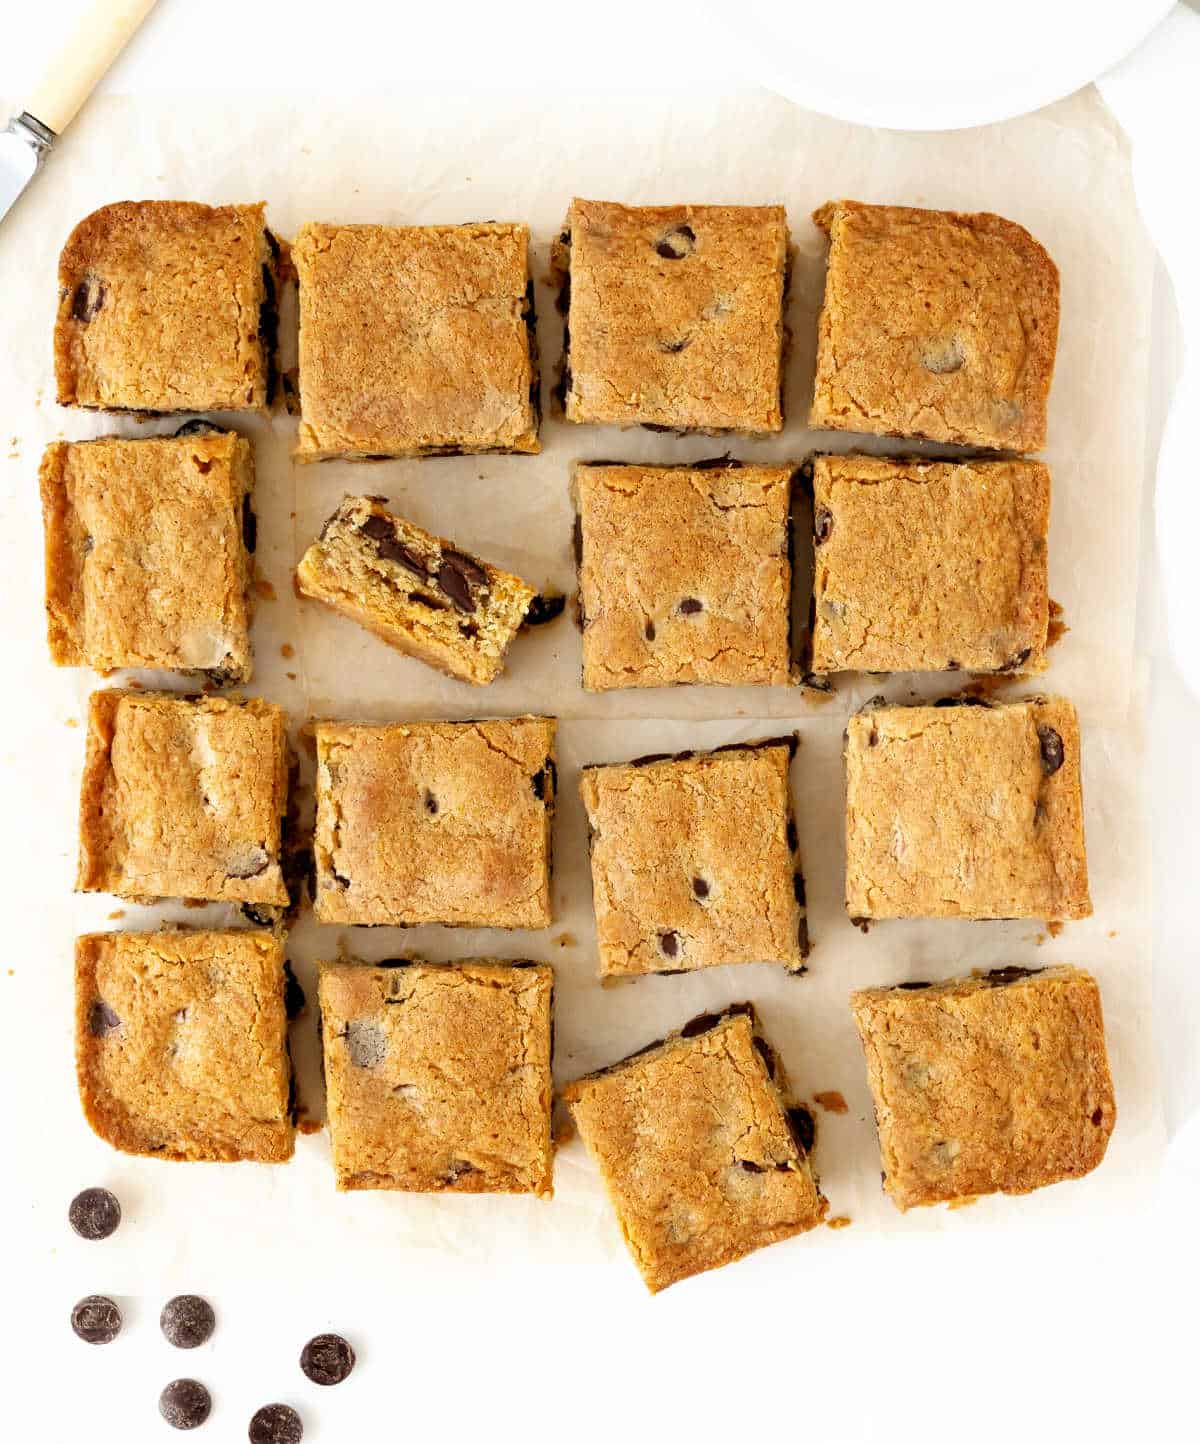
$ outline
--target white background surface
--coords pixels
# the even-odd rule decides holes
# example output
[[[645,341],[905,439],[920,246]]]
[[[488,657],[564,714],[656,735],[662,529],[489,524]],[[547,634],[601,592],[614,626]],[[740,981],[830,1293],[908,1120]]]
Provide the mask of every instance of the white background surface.
[[[207,1379],[222,1407],[201,1438],[240,1439],[252,1408],[275,1397],[302,1405],[310,1439],[350,1441],[372,1437],[593,1438],[708,1438],[766,1433],[839,1444],[862,1440],[1191,1438],[1197,1426],[1186,1398],[1193,1351],[1191,1315],[1199,1281],[1194,1240],[1196,1151],[1179,1138],[1155,1213],[1117,1230],[1086,1217],[1041,1239],[999,1228],[985,1251],[969,1239],[918,1235],[879,1244],[845,1231],[846,1248],[810,1250],[803,1286],[782,1296],[760,1254],[751,1309],[735,1269],[649,1301],[632,1275],[618,1310],[583,1267],[564,1267],[552,1315],[530,1320],[522,1274],[502,1267],[482,1279],[471,1258],[440,1257],[437,1269],[406,1268],[381,1247],[377,1291],[314,1298],[304,1292],[304,1257],[276,1294],[228,1289],[215,1299],[221,1322],[215,1341],[191,1357],[168,1349],[154,1325],[161,1290],[152,1276],[126,1305],[127,1333],[110,1349],[86,1349],[65,1330],[63,1300],[22,1267],[19,1209],[4,1240],[10,1285],[0,1318],[6,1390],[0,1416],[13,1439],[75,1440],[52,1423],[58,1397],[86,1395],[94,1408],[96,1441],[173,1438],[153,1414],[156,1388],[179,1372]],[[561,105],[572,87],[714,93],[746,84],[694,13],[611,4],[598,12],[511,16],[499,7],[386,19],[364,2],[279,8],[165,0],[111,83],[115,89],[270,85],[325,109],[336,126],[338,89],[373,84],[528,92],[532,79]],[[1145,527],[1147,574],[1138,624],[1154,687],[1149,726],[1160,913],[1155,946],[1168,1121],[1177,1130],[1197,1105],[1195,944],[1189,919],[1200,781],[1195,757],[1196,708],[1166,649],[1152,528]],[[363,1363],[348,1385],[320,1395],[294,1369],[303,1338],[326,1326],[347,1332]],[[1152,459],[1181,356],[1170,289],[1161,281],[1156,300],[1150,449]],[[0,95],[19,100],[19,76],[72,6],[50,6],[0,47]],[[1194,173],[1194,134],[1183,129],[1156,137],[1170,174]],[[102,1245],[77,1245],[64,1226],[63,1248],[78,1255],[80,1292],[102,1288]],[[7,1188],[36,1195],[36,1159],[8,1172]],[[20,879],[21,819],[10,819],[8,877]],[[0,308],[20,304],[18,277],[0,277]],[[37,1108],[8,1078],[10,1109]],[[205,1227],[202,1217],[167,1220],[178,1231]],[[498,98],[481,99],[481,127]],[[10,907],[20,903],[20,881],[7,890]]]

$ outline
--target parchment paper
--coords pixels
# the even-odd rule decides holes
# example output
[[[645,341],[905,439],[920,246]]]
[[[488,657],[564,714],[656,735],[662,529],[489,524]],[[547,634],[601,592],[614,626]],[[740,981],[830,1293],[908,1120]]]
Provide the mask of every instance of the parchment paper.
[[[271,225],[285,237],[306,219],[425,222],[512,217],[533,225],[543,366],[554,372],[562,329],[544,278],[548,247],[570,197],[787,203],[795,244],[786,433],[768,442],[685,440],[546,422],[543,455],[296,468],[289,460],[295,422],[237,420],[258,446],[259,566],[275,597],[259,606],[253,691],[284,704],[297,728],[312,715],[361,719],[550,712],[560,716],[560,810],[556,826],[555,926],[543,933],[322,929],[306,913],[289,941],[303,983],[321,955],[529,956],[554,962],[558,971],[556,1072],[564,1079],[628,1053],[701,1010],[752,997],[800,1095],[840,1089],[850,1112],[819,1115],[817,1163],[834,1214],[850,1216],[854,1227],[781,1246],[743,1269],[748,1280],[803,1267],[802,1251],[852,1247],[863,1236],[1039,1227],[1140,1204],[1162,1147],[1150,1034],[1147,853],[1142,824],[1140,710],[1132,645],[1143,472],[1143,390],[1150,269],[1122,141],[1092,91],[1038,114],[982,132],[920,137],[855,130],[762,95],[683,109],[640,97],[584,98],[547,116],[532,103],[493,126],[472,100],[406,101],[404,123],[385,102],[359,102],[330,113],[187,98],[175,106],[100,102],[73,129],[70,146],[0,231],[6,344],[0,350],[2,547],[12,698],[1,723],[10,835],[19,836],[19,870],[9,873],[14,955],[0,975],[5,1069],[38,1105],[9,1111],[18,1153],[36,1179],[24,1228],[31,1247],[78,1268],[75,1241],[63,1246],[65,1201],[84,1183],[107,1182],[121,1194],[129,1221],[104,1255],[108,1288],[136,1289],[140,1279],[286,1283],[302,1247],[306,1281],[372,1282],[386,1259],[526,1259],[530,1268],[602,1261],[622,1250],[594,1171],[576,1140],[559,1152],[555,1201],[334,1193],[325,1134],[303,1138],[289,1167],[174,1165],[120,1157],[88,1133],[75,1096],[70,1034],[72,937],[89,927],[224,922],[222,909],[140,908],[71,893],[84,698],[96,679],[48,666],[42,624],[37,462],[48,439],[173,429],[57,410],[49,356],[57,253],[73,223],[100,203],[130,197],[269,201]],[[847,712],[865,696],[912,697],[911,678],[863,678],[822,702],[788,689],[677,689],[588,696],[579,689],[579,635],[567,618],[515,643],[507,675],[483,692],[443,678],[292,593],[294,562],[346,489],[387,494],[400,512],[540,584],[571,591],[569,465],[577,457],[683,461],[727,450],[746,459],[800,459],[814,447],[884,446],[804,432],[824,247],[807,214],[832,195],[1000,212],[1030,226],[1063,270],[1063,321],[1046,456],[1054,472],[1050,581],[1070,629],[1037,687],[1071,695],[1083,722],[1086,821],[1096,917],[1045,940],[1033,923],[888,923],[858,934],[842,910],[841,734]],[[883,1195],[864,1069],[845,998],[852,987],[1007,963],[1087,965],[1101,980],[1120,1115],[1106,1164],[1088,1179],[1029,1197],[899,1215]],[[803,738],[793,774],[815,949],[807,978],[750,966],[599,987],[577,770],[583,763],[777,733],[783,722]],[[292,1029],[303,1103],[322,1115],[312,1010]]]

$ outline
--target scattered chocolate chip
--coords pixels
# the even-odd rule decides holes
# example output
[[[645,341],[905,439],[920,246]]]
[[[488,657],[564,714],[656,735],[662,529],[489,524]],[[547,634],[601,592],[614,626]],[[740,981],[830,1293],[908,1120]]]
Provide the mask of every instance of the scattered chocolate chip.
[[[849,920],[851,924],[865,935],[869,933],[871,924],[871,919],[864,917],[855,917],[851,916]]]
[[[471,594],[471,578],[454,553],[443,553],[443,558],[437,569],[436,580],[437,584],[459,610],[472,614],[476,609],[476,603]]]
[[[993,986],[1004,986],[1023,978],[1034,975],[1042,971],[1041,969],[1032,969],[1014,965],[1010,965],[1001,968],[989,970],[985,976],[987,982]]]
[[[703,604],[699,599],[692,597],[685,597],[680,602],[678,608],[679,612],[684,615],[693,615],[703,611]]]
[[[826,508],[822,507],[817,509],[814,518],[814,539],[817,545],[823,544],[831,534],[833,527],[833,514]]]
[[[802,917],[798,920],[797,931],[798,950],[803,958],[807,958],[810,952],[811,947],[807,915]],[[796,969],[792,969],[793,973],[800,974],[807,972],[806,966]]]
[[[685,754],[654,753],[644,755],[631,760],[628,765],[635,767],[645,766],[665,760],[677,759]]]
[[[191,1430],[203,1424],[209,1417],[212,1401],[208,1390],[196,1380],[184,1378],[173,1381],[162,1390],[159,1399],[159,1412],[163,1419],[172,1427],[178,1430]]]
[[[708,898],[710,891],[709,883],[702,877],[697,876],[692,878],[692,890],[696,898],[701,899]]]
[[[802,1155],[807,1155],[811,1150],[815,1141],[816,1126],[814,1117],[808,1109],[801,1104],[787,1110],[787,1120],[795,1143]]]
[[[250,1422],[248,1436],[251,1444],[299,1444],[303,1437],[303,1423],[295,1410],[283,1403],[274,1403],[262,1407],[253,1416]]]
[[[674,958],[679,954],[679,935],[673,930],[667,930],[659,933],[659,945],[663,955]]]
[[[428,576],[428,569],[423,559],[396,538],[394,526],[389,518],[372,514],[360,524],[359,531],[376,542],[376,549],[381,559],[395,562],[420,577]]]
[[[90,1344],[106,1344],[112,1342],[119,1334],[122,1324],[120,1309],[114,1301],[104,1296],[86,1296],[75,1305],[71,1313],[71,1326],[77,1337]]]
[[[577,569],[582,565],[583,555],[583,544],[582,517],[577,513],[574,518],[572,536],[573,551]]]
[[[545,796],[546,773],[545,768],[540,768],[531,778],[531,786],[535,797],[539,800],[544,800]]]
[[[945,670],[950,671],[956,671],[961,670],[961,664],[956,660],[951,659],[946,661]]]
[[[647,620],[644,630],[645,639],[648,641],[654,641],[656,637],[656,629],[653,621]]]
[[[695,247],[696,236],[693,229],[685,223],[677,226],[666,232],[654,245],[655,252],[664,259],[679,260],[689,256]]]
[[[740,460],[732,457],[727,453],[719,456],[701,459],[687,464],[690,470],[731,469],[741,469],[745,464]]]
[[[680,1038],[690,1038],[701,1035],[718,1025],[722,1020],[722,1015],[704,1013],[693,1018],[683,1025],[679,1032]]]
[[[376,1024],[367,1020],[355,1020],[348,1023],[344,1039],[352,1066],[368,1069],[378,1067],[387,1054],[387,1042],[383,1030]]]
[[[425,790],[423,797],[423,803],[425,811],[430,815],[437,815],[439,810],[438,800],[429,790]]]
[[[1102,1108],[1096,1108],[1091,1115],[1091,1121],[1094,1126],[1099,1126],[1103,1122],[1104,1114]]]
[[[565,611],[566,597],[561,594],[539,594],[534,597],[526,611],[524,625],[530,627],[542,626],[558,618]]]
[[[998,670],[1004,673],[1010,673],[1019,672],[1028,660],[1031,654],[1032,648],[1025,648],[1004,662]]]
[[[103,1000],[98,1000],[92,1004],[89,1014],[89,1031],[93,1036],[102,1037],[117,1030],[121,1027],[121,1020],[109,1004]]]
[[[313,1337],[303,1348],[300,1358],[300,1366],[305,1375],[314,1383],[325,1386],[331,1386],[342,1382],[350,1375],[355,1363],[355,1354],[349,1343],[343,1338],[335,1334],[323,1334]]]
[[[993,704],[985,698],[968,695],[949,697],[937,699],[933,704],[935,708],[974,707],[990,708]]]
[[[665,354],[678,354],[688,347],[691,343],[691,337],[685,337],[681,339],[673,341],[663,341],[659,343],[658,349]]]
[[[184,423],[176,429],[172,436],[176,438],[214,434],[219,434],[226,429],[204,418],[197,418]]]
[[[899,990],[915,991],[916,990],[923,990],[931,987],[930,981],[907,981],[896,985]]]
[[[641,428],[653,433],[664,434],[677,434],[681,435],[685,434],[674,427],[663,424],[651,423],[640,423]]]
[[[772,1080],[776,1077],[777,1061],[773,1048],[760,1036],[755,1034],[753,1038],[753,1045],[764,1061],[769,1076]]]
[[[242,903],[240,909],[243,916],[250,922],[258,926],[272,926],[276,920],[273,911],[269,908],[258,907],[248,903]]]
[[[285,961],[284,966],[284,1002],[286,1018],[290,1021],[296,1019],[306,1006],[306,996],[303,988],[298,981],[289,962]]]
[[[85,277],[76,287],[72,300],[71,314],[74,319],[83,324],[89,324],[95,317],[103,306],[106,294],[106,288],[103,282],[94,277]]]
[[[215,1314],[210,1304],[201,1297],[193,1295],[182,1295],[171,1298],[164,1306],[160,1315],[160,1328],[167,1341],[177,1348],[186,1349],[195,1348],[208,1341],[215,1328]]]
[[[796,902],[802,907],[806,906],[806,888],[804,876],[799,872],[793,873],[793,889]]]
[[[252,554],[256,551],[257,533],[257,518],[252,506],[249,494],[243,497],[241,525],[244,547],[248,553]]]
[[[478,626],[474,622],[466,621],[459,622],[459,630],[462,635],[471,639],[476,638],[479,634]]]
[[[409,600],[432,610],[446,610],[446,603],[423,592],[414,590],[409,593]]]
[[[1040,747],[1043,770],[1047,776],[1052,775],[1063,766],[1065,759],[1064,745],[1060,734],[1053,728],[1045,724],[1040,724],[1037,729]]]
[[[118,1200],[112,1192],[104,1188],[94,1187],[83,1190],[73,1198],[69,1207],[68,1216],[71,1228],[81,1238],[92,1241],[106,1239],[114,1233],[121,1221],[121,1208]]]
[[[739,1160],[741,1168],[745,1171],[755,1173],[762,1173],[766,1171],[764,1167],[748,1159]]]

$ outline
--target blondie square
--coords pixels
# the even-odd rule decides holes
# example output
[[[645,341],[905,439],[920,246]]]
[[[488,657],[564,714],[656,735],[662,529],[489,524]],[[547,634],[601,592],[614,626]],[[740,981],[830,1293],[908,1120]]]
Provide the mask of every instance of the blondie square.
[[[811,1229],[822,1221],[828,1208],[808,1159],[813,1123],[806,1110],[788,1108],[782,1066],[761,1032],[753,1006],[742,1002],[717,1015],[700,1015],[663,1041],[566,1087],[562,1093],[585,1145],[598,1166],[628,1249],[652,1294],[690,1276],[732,1262],[757,1249]]]
[[[182,898],[286,906],[289,900],[281,868],[281,833],[288,800],[289,755],[283,710],[259,699],[194,698],[112,689],[93,692],[89,705],[87,743],[81,793],[78,890],[110,892],[126,898]]]
[[[537,452],[539,415],[534,306],[528,259],[529,230],[525,225],[490,223],[423,227],[308,225],[301,228],[292,252],[299,278],[301,419],[297,457],[304,462],[337,457],[364,459],[484,452]]]
[[[1049,613],[1046,569],[1051,477],[1045,465],[1029,461],[901,462],[866,456],[819,457],[813,463],[815,563],[811,669],[814,673],[913,671],[1037,672],[1044,669]]]
[[[507,649],[526,620],[537,592],[520,578],[491,565],[388,511],[379,497],[347,497],[300,560],[296,578],[301,592],[366,627],[395,649],[459,679],[478,685],[490,684],[503,669]]]
[[[40,479],[45,541],[46,605],[50,654],[57,666],[90,666],[104,674],[119,668],[146,668],[196,673],[219,685],[248,680],[251,673],[250,621],[256,524],[251,502],[255,471],[250,443],[234,432],[212,431],[143,440],[105,439],[81,443],[52,442],[43,456]]]
[[[553,718],[522,717],[457,723],[418,722],[378,726],[329,722],[315,726],[318,770],[315,848],[317,917],[321,922],[406,925],[430,923],[473,927],[542,928],[551,922],[550,892],[551,831],[556,781],[554,746],[556,724]]]
[[[783,737],[754,743],[738,744],[707,753],[645,758],[622,764],[585,767],[579,784],[590,827],[593,894],[602,977],[678,972],[733,963],[774,962],[803,973],[808,949],[806,906],[789,780],[795,737]]]
[[[1082,814],[1079,731],[1074,706],[1063,698],[1038,698],[1002,705],[883,706],[851,716],[847,729],[846,906],[851,918],[932,917],[1073,919],[1091,915]]]
[[[931,439],[1017,452],[1037,451],[1045,445],[1047,401],[1055,362],[1059,316],[1059,274],[1048,253],[1024,228],[999,216],[869,205],[843,200],[828,203],[814,214],[814,222],[829,235],[830,249],[824,303],[819,319],[815,390],[809,425],[818,428]]]
[[[589,691],[697,683],[785,685],[791,680],[791,467],[745,466],[730,462],[686,467],[583,464],[576,469],[579,553],[578,566],[583,629],[583,684]]]
[[[850,1003],[866,1055],[885,1173],[884,1187],[900,1209],[993,1193],[1024,1194],[1042,1186],[1087,1174],[1102,1162],[1115,1121],[1116,1109],[1106,1053],[1100,994],[1094,979],[1076,967],[1060,966],[1042,970],[1008,967],[940,984],[912,984],[854,992]]]
[[[54,340],[58,404],[96,409],[157,413],[268,409],[274,388],[280,251],[265,224],[263,204],[214,207],[175,201],[124,202],[103,207],[83,220],[70,235],[59,261],[59,301]]]
[[[323,963],[318,974],[329,1124],[337,1186],[340,1190],[388,1189],[424,1192],[530,1193],[548,1197],[552,1193],[551,1080],[553,971],[549,965],[484,960],[442,965],[400,960],[380,966]]]
[[[286,980],[282,941],[266,931],[179,931],[151,933],[107,933],[81,936],[76,943],[76,1056],[81,1103],[89,1124],[100,1137],[123,1152],[180,1160],[285,1162],[293,1154],[292,1077],[284,996]]]
[[[789,239],[783,206],[677,206],[637,207],[575,199],[554,252],[555,269],[563,276],[567,315],[562,384],[564,411],[568,421],[679,431],[769,433],[782,430],[783,318]]]

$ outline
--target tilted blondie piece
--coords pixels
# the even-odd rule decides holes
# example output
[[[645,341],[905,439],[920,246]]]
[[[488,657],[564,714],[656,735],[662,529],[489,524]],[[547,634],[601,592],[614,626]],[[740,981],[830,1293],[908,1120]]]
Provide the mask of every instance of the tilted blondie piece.
[[[591,831],[591,865],[601,977],[672,972],[736,963],[777,961],[793,972],[803,972],[810,943],[788,771],[796,740],[789,736],[754,743],[736,744],[707,753],[647,757],[623,764],[589,766],[581,773],[580,788]]]
[[[320,963],[319,988],[329,1123],[337,1187],[341,1190],[379,1189],[471,1193],[552,1193],[551,1080],[553,971],[549,965],[482,960],[440,965],[398,959],[382,965]]]
[[[93,692],[89,705],[87,747],[81,790],[78,890],[110,892],[128,899],[179,897],[285,907],[289,900],[281,868],[281,834],[288,801],[289,755],[283,710],[259,699],[194,698],[112,689]]]
[[[479,685],[490,683],[503,669],[506,651],[524,622],[537,592],[520,578],[464,552],[445,539],[426,532],[388,511],[379,497],[347,497],[300,560],[296,578],[303,594],[362,624],[395,649],[462,680]]]
[[[554,747],[556,723],[552,718],[520,717],[457,723],[401,723],[380,726],[327,722],[315,726],[317,757],[315,858],[316,874],[315,912],[321,922],[406,925],[438,923],[454,926],[540,929],[551,922],[550,891],[551,831],[556,783]]]
[[[484,223],[422,227],[305,224],[294,243],[293,258],[299,278],[299,381],[301,412],[297,458],[303,462],[332,458],[367,459],[486,452],[538,452],[539,405],[534,300],[528,260],[529,231],[523,224]]]
[[[1063,698],[1039,698],[1004,705],[969,704],[957,699],[933,706],[881,706],[850,717],[846,737],[846,906],[851,918],[932,917],[1073,919],[1091,915],[1082,813],[1079,734],[1075,708]]]
[[[293,1155],[294,1137],[291,1060],[288,1052],[283,947],[279,939],[265,931],[178,931],[151,933],[106,933],[81,936],[76,943],[76,1058],[81,1102],[89,1124],[102,1139],[124,1152],[175,1160],[284,1162]]]
[[[788,1108],[786,1079],[776,1054],[761,1034],[752,1004],[741,1002],[718,1016],[702,1014],[661,1042],[567,1086],[562,1093],[587,1149],[598,1165],[627,1246],[651,1293],[819,1225],[828,1210],[809,1161],[813,1122],[807,1110]]]
[[[238,434],[213,428],[192,432],[141,440],[104,439],[80,443],[53,442],[43,455],[40,478],[45,538],[46,605],[50,654],[57,666],[90,666],[104,674],[119,668],[147,668],[197,673],[220,685],[249,680],[252,666],[249,624],[253,608],[252,586],[256,523],[251,503],[255,471],[250,443]]]
[[[588,691],[698,683],[786,685],[791,679],[791,519],[792,467],[749,466],[726,461],[668,468],[584,463],[576,469],[580,595],[583,623],[583,684]]]
[[[819,319],[815,390],[809,422],[811,427],[930,439],[1018,452],[1039,450],[1045,445],[1047,401],[1055,362],[1059,316],[1059,274],[1048,253],[1024,228],[999,216],[868,205],[842,199],[823,206],[812,218],[829,235],[830,247],[824,303]]]
[[[1045,1185],[1087,1174],[1102,1162],[1117,1114],[1106,1052],[1100,994],[1094,979],[1076,967],[1058,966],[1042,970],[1008,967],[940,984],[912,983],[853,992],[851,1006],[865,1051],[880,1140],[886,1190],[900,1209],[993,1193],[1023,1194]]]
[[[1049,613],[1046,567],[1051,478],[1045,465],[1028,461],[900,462],[866,456],[818,457],[813,464],[815,561],[811,669],[816,673],[847,671],[917,671],[1036,672],[1044,669]]]
[[[70,235],[59,261],[59,301],[54,341],[58,404],[96,409],[161,413],[190,411],[267,410],[272,400],[275,378],[280,248],[264,222],[264,204],[212,207],[187,201],[126,201],[104,207],[84,219]]]
[[[566,313],[562,390],[565,417],[569,421],[678,431],[768,433],[782,430],[783,314],[790,238],[783,206],[681,206],[637,207],[575,199],[552,257],[562,279]]]

